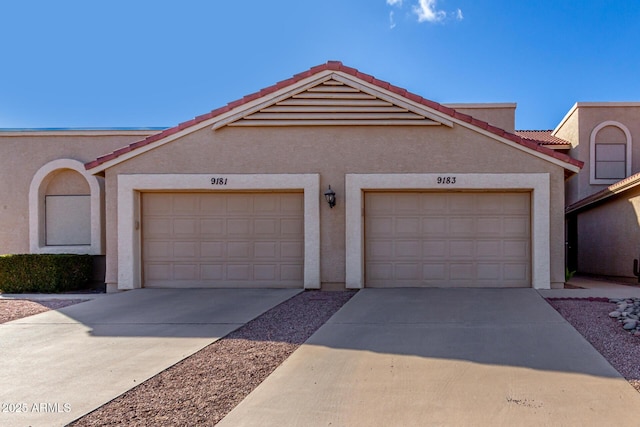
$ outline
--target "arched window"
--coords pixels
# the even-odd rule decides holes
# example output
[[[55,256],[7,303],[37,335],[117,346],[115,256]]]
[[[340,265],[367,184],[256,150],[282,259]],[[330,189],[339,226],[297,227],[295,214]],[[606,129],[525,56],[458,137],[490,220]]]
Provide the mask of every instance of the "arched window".
[[[631,135],[627,127],[618,122],[612,121],[607,121],[600,124],[593,129],[590,140],[590,184],[612,184],[631,175],[631,152],[632,144]]]
[[[73,253],[98,255],[103,254],[102,235],[102,183],[100,179],[87,173],[82,162],[69,159],[60,159],[48,163],[39,169],[32,179],[29,196],[30,218],[30,248],[32,253]]]

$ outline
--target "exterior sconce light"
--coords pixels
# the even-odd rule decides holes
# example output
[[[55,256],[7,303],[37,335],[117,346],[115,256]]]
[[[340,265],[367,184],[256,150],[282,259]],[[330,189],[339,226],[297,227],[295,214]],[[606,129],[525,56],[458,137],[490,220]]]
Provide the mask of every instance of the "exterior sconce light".
[[[328,191],[324,193],[325,198],[331,209],[335,206],[336,202],[336,195],[334,191],[332,190],[330,184],[328,190]]]

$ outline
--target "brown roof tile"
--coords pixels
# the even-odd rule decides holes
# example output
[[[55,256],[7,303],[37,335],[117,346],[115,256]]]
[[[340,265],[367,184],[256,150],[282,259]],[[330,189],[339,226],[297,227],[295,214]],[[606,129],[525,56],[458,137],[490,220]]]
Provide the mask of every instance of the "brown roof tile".
[[[244,97],[212,111],[136,142],[85,164],[85,169],[92,169],[118,157],[126,152],[130,152],[178,132],[184,129],[215,117],[251,101],[270,94],[320,72],[325,71],[339,71],[398,94],[427,107],[441,112],[451,117],[478,127],[498,136],[506,138],[529,148],[567,163],[581,168],[584,163],[546,147],[540,144],[566,144],[567,142],[551,135],[551,131],[517,131],[513,134],[467,115],[459,113],[452,109],[436,102],[425,99],[418,95],[413,94],[403,89],[347,66],[338,61],[328,61],[327,63],[312,67],[312,68],[257,92]]]

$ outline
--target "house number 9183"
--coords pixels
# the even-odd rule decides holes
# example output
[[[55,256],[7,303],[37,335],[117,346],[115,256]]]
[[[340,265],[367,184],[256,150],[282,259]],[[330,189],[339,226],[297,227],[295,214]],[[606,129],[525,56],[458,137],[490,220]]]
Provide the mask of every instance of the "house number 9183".
[[[214,185],[227,185],[227,178],[218,177],[214,177],[212,178],[211,179],[211,184]]]
[[[456,177],[454,176],[441,176],[436,179],[437,184],[447,185],[448,184],[455,184],[456,182]]]

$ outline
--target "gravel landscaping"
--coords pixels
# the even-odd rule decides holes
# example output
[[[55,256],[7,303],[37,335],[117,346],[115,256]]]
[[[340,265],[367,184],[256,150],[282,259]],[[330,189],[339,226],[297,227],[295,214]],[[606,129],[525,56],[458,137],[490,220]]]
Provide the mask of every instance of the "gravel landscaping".
[[[190,425],[214,425],[241,401],[355,294],[355,292],[332,292],[306,291],[277,306],[228,335],[129,391],[70,425],[77,426],[96,426],[119,425],[135,426]]]
[[[275,307],[242,327],[71,424],[75,426],[135,425],[214,425],[240,402],[356,293],[306,291]],[[631,385],[640,391],[640,337],[624,329],[624,320],[636,314],[635,307],[640,307],[640,302],[633,300],[621,300],[614,302],[600,298],[579,299],[569,298],[547,299],[547,301],[592,344]],[[24,300],[0,300],[0,323],[76,303],[83,300],[28,301]],[[613,312],[624,313],[628,314],[616,316]]]
[[[608,361],[636,390],[640,391],[640,347],[640,337],[636,336],[624,329],[622,324],[608,314],[616,310],[616,303],[602,298],[591,298],[589,299],[549,299],[548,302],[599,352],[605,357]]]
[[[44,300],[33,301],[29,300],[5,299],[0,299],[0,323],[4,323],[48,311],[58,309],[86,301],[81,299],[66,299]]]

